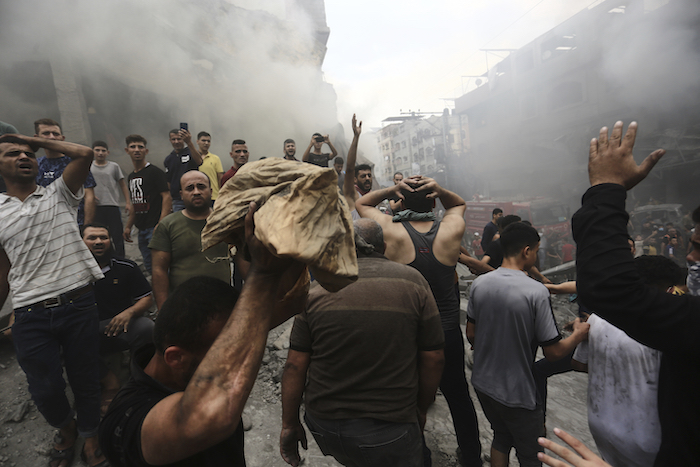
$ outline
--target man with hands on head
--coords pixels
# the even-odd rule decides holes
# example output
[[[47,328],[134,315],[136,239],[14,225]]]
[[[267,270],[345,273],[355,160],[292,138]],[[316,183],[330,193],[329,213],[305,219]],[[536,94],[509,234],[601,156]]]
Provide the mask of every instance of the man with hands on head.
[[[46,156],[38,159],[39,169],[37,177],[37,184],[45,188],[59,178],[65,168],[72,160],[61,152],[49,149],[45,149]],[[94,190],[96,183],[91,173],[89,172],[84,184],[84,198],[81,202],[78,209],[77,218],[78,225],[81,226],[85,223],[89,223],[94,220],[96,209],[96,202]],[[52,140],[61,141],[65,141],[65,137],[62,133],[61,125],[57,121],[47,118],[43,118],[34,122],[35,132],[35,137]]]
[[[251,266],[240,296],[227,284],[212,278],[194,278],[184,283],[164,305],[154,331],[155,348],[145,348],[143,353],[137,354],[132,369],[133,378],[117,395],[100,427],[103,450],[114,466],[176,465],[181,466],[196,466],[245,465],[241,414],[256,378],[264,351],[269,330],[303,309],[306,295],[297,296],[291,304],[279,301],[293,286],[304,269],[303,264],[271,254],[255,236],[254,215],[257,203],[251,203],[245,222],[245,238],[251,257]]]
[[[453,418],[462,464],[469,466],[481,466],[481,451],[476,414],[470,397],[465,373],[464,342],[459,322],[460,309],[455,268],[460,254],[460,246],[465,227],[464,214],[466,207],[464,200],[456,194],[442,187],[430,177],[414,176],[391,187],[366,193],[354,203],[360,216],[375,220],[382,228],[387,246],[385,256],[393,261],[411,266],[418,270],[428,282],[439,309],[445,340],[445,365],[440,384],[440,388],[447,401]],[[384,214],[374,206],[383,200],[398,196],[402,210],[401,214],[393,218]],[[443,219],[438,222],[432,212],[435,198],[440,199],[445,211]]]
[[[328,135],[322,135],[319,133],[314,133],[311,138],[310,142],[302,157],[302,161],[311,163],[323,167],[328,167],[328,161],[332,159],[338,155],[337,151],[331,142]],[[331,150],[331,153],[322,153],[321,151],[323,144],[327,144]]]
[[[17,359],[26,375],[32,399],[48,423],[59,430],[50,453],[49,467],[60,467],[72,464],[77,437],[84,437],[83,457],[89,466],[103,466],[106,461],[99,450],[97,438],[100,400],[98,350],[98,315],[92,283],[104,277],[96,261],[82,240],[75,219],[93,157],[93,149],[56,138],[30,137],[6,134],[0,137],[0,172],[7,186],[7,192],[0,196],[0,307],[11,292],[15,319],[12,330]],[[46,187],[38,186],[36,179],[39,168],[35,153],[40,148],[65,155],[70,161],[56,180]],[[63,364],[66,368],[75,400],[75,411],[66,397]]]
[[[169,140],[174,150],[164,159],[165,170],[172,200],[172,209],[174,213],[184,209],[184,204],[180,196],[180,179],[185,172],[192,170],[197,170],[202,163],[203,159],[198,149],[198,145],[193,143],[190,132],[187,129],[181,128],[169,131]]]

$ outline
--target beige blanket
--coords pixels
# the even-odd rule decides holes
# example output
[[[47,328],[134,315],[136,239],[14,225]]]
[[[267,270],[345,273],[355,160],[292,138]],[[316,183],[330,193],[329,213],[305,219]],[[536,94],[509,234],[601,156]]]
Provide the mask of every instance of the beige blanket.
[[[244,220],[251,201],[255,201],[259,207],[254,217],[256,227],[255,235],[270,251],[279,256],[293,258],[306,264],[316,280],[328,291],[334,292],[357,280],[358,269],[354,243],[352,219],[345,200],[338,189],[336,172],[330,168],[322,168],[311,164],[274,158],[247,163],[222,188],[213,210],[202,233],[202,245],[203,251],[221,242],[235,245],[240,251],[245,243]]]

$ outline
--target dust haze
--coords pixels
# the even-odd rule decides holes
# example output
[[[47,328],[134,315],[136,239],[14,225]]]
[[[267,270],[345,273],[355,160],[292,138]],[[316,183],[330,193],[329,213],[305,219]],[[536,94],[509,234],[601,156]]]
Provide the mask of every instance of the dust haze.
[[[14,124],[22,133],[33,134],[32,122],[42,116],[61,120],[51,70],[63,69],[80,77],[79,87],[83,90],[91,131],[90,138],[108,140],[113,158],[128,168],[130,164],[123,152],[124,137],[131,133],[141,134],[149,140],[150,160],[158,166],[171,150],[167,131],[186,121],[194,138],[202,130],[212,133],[212,152],[220,156],[226,169],[232,163],[229,155],[231,140],[241,138],[248,142],[252,161],[262,157],[281,157],[283,140],[290,137],[296,139],[300,155],[314,131],[342,135],[342,129],[337,122],[334,90],[323,79],[320,64],[326,46],[317,47],[313,33],[316,27],[309,15],[290,0],[259,2],[268,11],[244,9],[224,0],[199,0],[195,2],[156,0],[141,2],[133,0],[58,0],[52,1],[26,0],[14,2],[4,1],[0,7],[0,38],[4,47],[0,65],[0,120]]]

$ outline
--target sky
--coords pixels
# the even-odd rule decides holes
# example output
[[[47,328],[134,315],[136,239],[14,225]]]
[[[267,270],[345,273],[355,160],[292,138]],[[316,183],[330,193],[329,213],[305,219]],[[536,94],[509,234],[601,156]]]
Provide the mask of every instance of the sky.
[[[333,85],[338,96],[338,118],[347,129],[353,112],[364,122],[364,128],[379,128],[384,118],[408,111],[439,112],[454,105],[451,100],[473,88],[475,79],[463,76],[484,74],[487,70],[487,61],[492,66],[506,54],[480,52],[481,48],[502,49],[518,49],[583,9],[599,4],[600,0],[369,0],[325,0],[327,23],[331,31],[323,69],[326,81]]]

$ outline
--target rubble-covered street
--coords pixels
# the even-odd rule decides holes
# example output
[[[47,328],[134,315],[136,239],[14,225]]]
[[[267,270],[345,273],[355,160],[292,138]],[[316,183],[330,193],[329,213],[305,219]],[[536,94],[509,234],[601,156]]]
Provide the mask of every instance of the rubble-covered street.
[[[17,363],[11,341],[7,338],[0,338],[0,467],[31,467],[47,464],[54,431],[47,425],[30,399],[24,374]],[[271,332],[259,375],[244,412],[244,422],[246,431],[246,457],[249,466],[261,466],[282,467],[286,465],[280,456],[278,439],[281,425],[280,381],[286,356],[291,320]],[[548,435],[554,427],[560,427],[575,434],[590,446],[594,444],[587,427],[586,410],[586,391],[587,379],[585,374],[571,372],[550,378],[547,421]],[[438,467],[458,466],[455,451],[457,447],[448,407],[443,397],[439,393],[436,402],[431,409],[426,426],[426,441],[433,454],[433,466]],[[308,430],[309,450],[301,453],[306,467],[329,467],[338,465],[333,459],[322,455]],[[576,309],[565,296],[556,297],[552,300],[558,322],[562,324],[572,320]],[[472,391],[472,395],[479,418],[483,453],[488,454],[492,435],[488,424]],[[127,366],[126,358],[116,358],[114,362],[125,370]],[[75,465],[83,465],[76,450]],[[510,465],[518,465],[513,452]],[[9,311],[7,303],[1,315],[5,316]],[[466,299],[463,294],[462,309],[466,310]],[[467,367],[468,379],[471,373]]]

